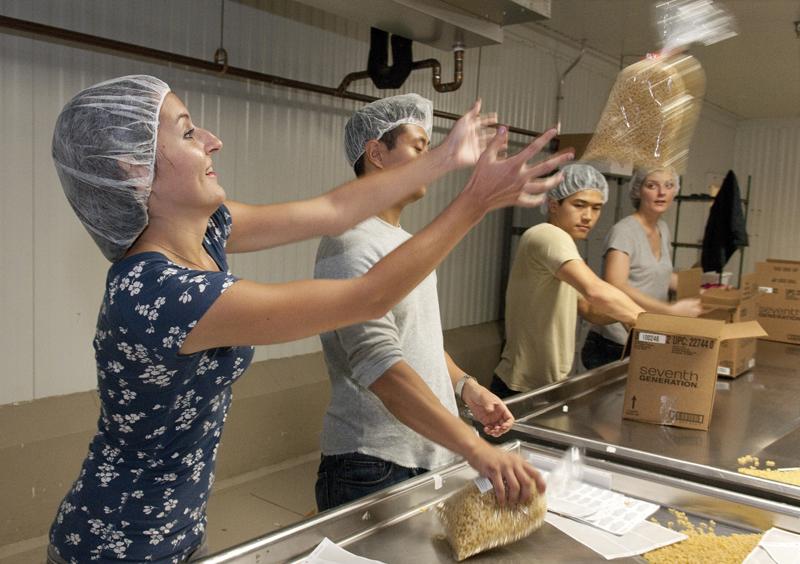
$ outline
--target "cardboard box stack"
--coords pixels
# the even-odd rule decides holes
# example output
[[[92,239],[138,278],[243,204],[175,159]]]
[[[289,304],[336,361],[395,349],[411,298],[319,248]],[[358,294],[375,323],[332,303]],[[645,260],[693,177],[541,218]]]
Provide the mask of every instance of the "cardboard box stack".
[[[759,366],[771,367],[788,369],[794,371],[800,366],[800,346],[792,344],[766,340],[766,338],[758,339],[757,349],[758,351],[758,362]]]
[[[645,313],[640,315],[631,333],[629,369],[623,411],[623,418],[651,423],[703,430],[707,430],[710,424],[716,387],[717,369],[721,342],[735,339],[760,337],[766,334],[756,321],[731,322],[715,319],[700,319]]]
[[[756,273],[743,276],[739,289],[732,289],[714,288],[706,290],[701,296],[701,301],[704,311],[701,317],[709,319],[716,319],[731,323],[757,320],[758,283]],[[716,374],[720,376],[735,378],[755,366],[756,338],[751,337],[725,341],[721,342]]]
[[[769,259],[765,262],[756,263],[756,271],[759,293],[757,318],[769,335],[765,338],[769,340],[796,344],[800,344],[800,262]]]
[[[700,293],[702,276],[702,268],[692,268],[677,272],[677,285],[675,293],[675,299],[679,300],[687,298],[697,297]]]

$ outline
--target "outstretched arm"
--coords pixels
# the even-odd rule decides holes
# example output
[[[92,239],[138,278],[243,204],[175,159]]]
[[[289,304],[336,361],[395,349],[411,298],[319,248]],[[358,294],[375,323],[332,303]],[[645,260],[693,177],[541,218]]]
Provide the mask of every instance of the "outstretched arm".
[[[483,386],[475,378],[466,380],[461,395],[466,406],[471,410],[474,417],[484,425],[484,431],[487,435],[498,437],[509,431],[514,422],[514,418],[509,409],[501,399]],[[452,385],[454,389],[461,379],[465,377],[467,373],[458,366],[449,354],[445,351],[445,360]]]
[[[594,307],[581,295],[578,300],[578,313],[582,318],[591,323],[597,325],[608,325],[616,322],[617,320],[609,316],[605,315]]]
[[[540,151],[555,134],[554,130],[547,132],[513,157],[502,158],[497,155],[507,144],[507,130],[502,127],[481,157],[465,189],[434,221],[379,262],[362,277],[348,280],[312,280],[278,284],[264,284],[242,280],[235,283],[222,294],[196,324],[181,347],[181,352],[185,354],[216,347],[284,342],[298,339],[381,316],[418,285],[444,258],[469,230],[489,211],[514,204],[539,205],[544,192],[562,180],[560,173],[543,180],[536,180],[572,157],[568,154],[557,155],[535,165],[526,162]]]
[[[464,457],[480,474],[489,478],[493,484],[498,501],[502,504],[528,500],[534,487],[541,493],[546,488],[543,479],[533,467],[518,456],[493,447],[477,435],[473,429],[446,409],[418,374],[404,360],[395,364],[373,383],[370,388],[398,420],[421,435]]]
[[[622,291],[640,306],[648,312],[695,317],[701,314],[702,308],[699,298],[691,298],[680,300],[674,303],[664,302],[649,295],[629,284],[630,257],[624,252],[614,249],[608,249],[604,259],[604,275],[607,282]],[[670,280],[670,288],[677,279],[677,276],[673,274]]]
[[[232,230],[226,249],[231,253],[255,251],[325,235],[338,235],[356,224],[409,197],[422,186],[430,183],[454,170],[474,165],[481,154],[480,145],[485,127],[495,124],[495,116],[481,117],[480,112],[481,103],[479,99],[469,111],[458,120],[442,144],[415,159],[393,170],[382,171],[353,180],[317,197],[304,200],[268,205],[251,205],[229,200],[226,204],[232,216]]]
[[[573,286],[586,300],[593,310],[629,325],[633,325],[639,314],[644,310],[624,293],[601,279],[581,260],[570,260],[562,265],[555,274],[557,278]]]

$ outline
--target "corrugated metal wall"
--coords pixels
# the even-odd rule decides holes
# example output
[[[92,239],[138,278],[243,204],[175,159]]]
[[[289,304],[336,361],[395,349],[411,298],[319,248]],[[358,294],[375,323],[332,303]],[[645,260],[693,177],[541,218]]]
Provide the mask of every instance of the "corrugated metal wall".
[[[259,204],[313,196],[352,177],[342,155],[341,134],[345,121],[358,104],[315,94],[227,79],[0,32],[0,167],[5,181],[0,205],[2,273],[0,277],[0,303],[2,307],[0,353],[6,365],[0,377],[0,404],[90,389],[95,386],[91,339],[107,266],[63,199],[49,155],[50,136],[57,113],[68,98],[85,86],[121,74],[148,73],[164,78],[185,101],[196,122],[217,133],[226,143],[215,164],[230,197]],[[260,10],[250,2],[225,2],[225,46],[234,65],[325,85],[336,86],[346,73],[366,67],[369,29],[290,1],[259,1]],[[554,123],[554,100],[558,75],[578,53],[575,47],[524,28],[507,35],[503,45],[467,51],[464,86],[453,94],[434,93],[428,73],[416,72],[401,91],[415,91],[432,98],[436,107],[449,112],[463,112],[477,95],[483,96],[485,108],[499,110],[502,121],[538,131]],[[211,60],[219,38],[219,0],[37,0],[0,0],[0,13]],[[438,270],[444,327],[449,328],[496,319],[501,292],[502,213],[495,212],[474,229]],[[593,129],[617,71],[613,63],[588,54],[567,79],[563,131],[584,132]],[[233,257],[231,265],[237,274],[263,281],[281,281],[308,277],[312,271],[316,240],[269,251]],[[464,172],[439,182],[403,216],[404,227],[413,231],[430,221],[457,193],[467,176]],[[294,355],[319,349],[316,337],[296,343],[260,348],[257,359]],[[415,44],[415,58],[436,57],[442,61],[445,80],[453,74],[450,54]],[[351,89],[375,95],[391,95],[363,81]],[[452,123],[437,119],[433,143],[439,142]]]
[[[797,225],[800,212],[800,119],[784,120],[749,120],[741,123],[737,132],[735,148],[735,169],[740,186],[744,190],[747,175],[751,176],[751,189],[749,225],[750,246],[745,257],[745,272],[752,269],[755,262],[769,258],[800,260],[800,239]]]

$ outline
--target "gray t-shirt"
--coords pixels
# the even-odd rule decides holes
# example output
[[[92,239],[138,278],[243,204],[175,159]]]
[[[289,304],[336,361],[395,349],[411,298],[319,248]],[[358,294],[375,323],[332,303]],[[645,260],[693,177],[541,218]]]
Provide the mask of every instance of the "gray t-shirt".
[[[621,220],[612,227],[606,239],[604,255],[612,248],[629,255],[630,264],[628,282],[631,286],[658,300],[667,301],[671,276],[673,269],[669,249],[670,233],[667,224],[660,219],[657,224],[661,237],[661,257],[658,261],[653,253],[643,227],[634,216],[630,215]],[[594,326],[593,330],[610,340],[623,345],[626,341],[628,332],[620,322],[604,326]]]
[[[332,384],[331,401],[324,418],[321,442],[323,454],[330,455],[357,452],[381,458],[406,467],[436,468],[454,462],[456,455],[416,433],[396,419],[368,387],[397,362],[404,360],[417,372],[448,411],[458,416],[454,392],[446,365],[436,283],[435,271],[382,318],[330,332],[321,335],[324,356]],[[411,237],[409,233],[374,216],[339,237],[323,237],[318,248],[314,277],[326,279],[344,279],[363,275],[382,258]]]

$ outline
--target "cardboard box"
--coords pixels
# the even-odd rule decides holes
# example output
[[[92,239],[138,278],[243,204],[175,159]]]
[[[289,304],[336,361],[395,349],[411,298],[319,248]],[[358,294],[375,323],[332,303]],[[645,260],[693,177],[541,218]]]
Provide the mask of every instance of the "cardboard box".
[[[800,345],[790,344],[762,339],[758,339],[756,357],[758,365],[789,370],[793,376],[799,366],[800,368]]]
[[[800,262],[770,259],[756,264],[759,289],[758,306],[758,320],[768,333],[766,339],[775,341],[800,344]]]
[[[578,133],[576,134],[561,134],[556,138],[559,140],[558,151],[571,147],[575,149],[575,161],[580,160],[588,145],[593,135],[592,133]]]
[[[707,290],[700,296],[704,311],[701,317],[709,319],[716,319],[731,323],[756,320],[758,291],[757,276],[754,272],[742,277],[740,289],[731,289],[715,288]],[[716,373],[720,376],[734,378],[754,367],[756,363],[756,339],[751,337],[725,341],[721,341]]]
[[[703,274],[702,269],[698,267],[677,272],[677,285],[675,293],[675,299],[679,300],[687,298],[696,297],[700,294],[701,282]]]
[[[639,316],[629,338],[630,358],[623,410],[623,418],[651,423],[703,430],[707,430],[710,424],[716,387],[718,360],[721,342],[734,339],[759,337],[766,334],[756,321],[728,323],[722,320],[693,318],[644,313]]]
[[[762,285],[773,286],[796,287],[800,286],[800,262],[787,260],[773,259],[767,259],[767,261],[756,263],[756,272],[759,276],[759,283]]]
[[[629,177],[633,176],[634,168],[632,162],[628,161],[623,162],[614,160],[605,159],[603,160],[596,160],[590,161],[590,164],[600,172],[606,176]]]
[[[729,271],[724,271],[720,276],[720,272],[703,272],[702,274],[701,283],[703,286],[723,285],[727,286],[731,284],[731,280],[733,276],[733,273]]]

